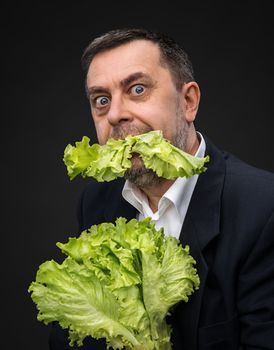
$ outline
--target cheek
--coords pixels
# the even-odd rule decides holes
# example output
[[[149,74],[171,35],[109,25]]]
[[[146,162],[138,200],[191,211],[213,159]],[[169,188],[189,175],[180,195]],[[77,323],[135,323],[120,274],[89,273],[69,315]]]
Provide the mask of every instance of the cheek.
[[[150,123],[154,130],[155,129],[162,130],[163,134],[166,139],[173,140],[174,136],[177,132],[178,124],[178,111],[173,104],[166,104],[160,103],[154,110],[151,114],[151,121]]]
[[[172,105],[167,104],[159,102],[158,103],[150,106],[146,111],[147,120],[151,126],[155,129],[159,129],[166,130],[170,128],[172,128],[173,123],[175,119],[175,112]]]
[[[136,106],[136,115],[138,119],[152,126],[155,126],[160,124],[163,117],[166,114],[164,110],[159,103],[146,103],[148,104],[140,105]]]
[[[94,120],[94,123],[98,140],[98,141],[100,144],[104,144],[106,143],[108,139],[110,134],[109,125],[102,120],[98,121]]]

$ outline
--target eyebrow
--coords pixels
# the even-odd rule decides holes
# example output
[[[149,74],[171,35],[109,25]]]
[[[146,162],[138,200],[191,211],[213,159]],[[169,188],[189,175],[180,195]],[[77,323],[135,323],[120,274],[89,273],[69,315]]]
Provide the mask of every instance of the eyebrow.
[[[152,82],[152,80],[150,76],[142,72],[136,72],[129,75],[129,76],[124,79],[120,81],[120,86],[124,88],[133,82],[141,78],[143,78]],[[102,86],[93,86],[91,87],[86,89],[87,91],[87,95],[89,96],[93,94],[104,93],[109,92],[109,89]]]
[[[133,82],[141,78],[144,78],[148,80],[152,81],[151,77],[148,75],[142,72],[136,72],[131,74],[120,82],[120,85],[123,87],[127,86]]]
[[[110,91],[106,88],[101,86],[93,86],[89,88],[86,87],[87,97],[88,97],[93,94],[101,93],[105,93]]]

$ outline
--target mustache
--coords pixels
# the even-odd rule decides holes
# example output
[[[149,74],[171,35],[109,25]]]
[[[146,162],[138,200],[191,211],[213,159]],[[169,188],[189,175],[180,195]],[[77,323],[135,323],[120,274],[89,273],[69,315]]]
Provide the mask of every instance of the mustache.
[[[118,125],[114,126],[110,135],[111,138],[118,139],[125,139],[128,135],[132,135],[132,136],[141,134],[146,133],[153,130],[154,129],[148,126],[144,126],[140,127],[135,125],[125,124],[120,124],[122,125]]]

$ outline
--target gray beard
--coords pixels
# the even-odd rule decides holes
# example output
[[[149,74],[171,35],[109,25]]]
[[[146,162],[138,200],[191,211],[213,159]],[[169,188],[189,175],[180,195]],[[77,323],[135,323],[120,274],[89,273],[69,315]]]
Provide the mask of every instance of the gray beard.
[[[126,171],[124,178],[129,181],[135,185],[139,188],[145,188],[158,185],[166,179],[157,176],[155,172],[150,169],[145,168],[144,164],[140,157],[141,156],[133,155],[132,160],[132,167]],[[135,126],[133,127],[126,123],[115,127],[112,132],[111,137],[118,139],[123,139],[129,135],[137,135],[145,133],[154,130],[148,127],[140,128]],[[171,142],[174,146],[185,151],[188,132],[187,128],[187,124],[182,125],[178,125],[176,134],[174,138]]]

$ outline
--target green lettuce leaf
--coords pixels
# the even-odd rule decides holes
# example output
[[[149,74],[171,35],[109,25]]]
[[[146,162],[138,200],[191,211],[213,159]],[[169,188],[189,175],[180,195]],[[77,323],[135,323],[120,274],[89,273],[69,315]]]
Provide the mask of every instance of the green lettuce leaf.
[[[126,170],[131,167],[130,156],[130,145],[121,140],[114,140],[110,139],[106,145],[101,146],[98,144],[89,145],[90,139],[85,135],[80,142],[76,142],[75,147],[69,144],[65,149],[63,160],[67,167],[68,174],[71,180],[80,174],[84,177],[88,176],[96,178],[98,182],[106,181],[110,181],[123,176]]]
[[[60,265],[53,260],[44,262],[39,268],[35,281],[31,283],[29,290],[31,296],[39,311],[38,320],[48,323],[56,321],[64,328],[69,330],[70,345],[76,343],[81,346],[85,337],[104,338],[108,346],[116,349],[120,349],[167,350],[171,349],[170,337],[171,327],[166,321],[166,317],[170,312],[171,308],[182,301],[187,302],[189,297],[199,286],[200,281],[195,266],[195,260],[190,256],[188,246],[182,247],[179,240],[173,237],[165,237],[163,229],[156,230],[149,217],[141,221],[134,219],[127,222],[125,218],[118,218],[115,224],[107,223],[96,225],[85,231],[78,237],[70,237],[67,243],[57,243],[57,245],[67,257]]]
[[[136,142],[132,148],[132,152],[140,154],[146,168],[151,169],[160,177],[163,177],[167,179],[174,179],[180,177],[191,177],[192,175],[199,174],[205,171],[204,163],[210,160],[208,156],[204,158],[195,157],[177,148],[166,140],[164,140],[161,133],[156,131],[153,131],[149,133],[140,135],[136,138]]]
[[[164,139],[161,131],[158,130],[135,136],[128,135],[124,140],[109,139],[105,145],[94,144],[90,146],[89,143],[90,139],[85,135],[80,142],[76,142],[75,146],[69,145],[65,148],[63,160],[67,168],[68,175],[71,180],[80,174],[84,177],[89,176],[95,178],[98,182],[107,181],[111,181],[119,177],[123,177],[125,173],[131,166],[131,158],[134,153],[139,154],[143,161],[146,168],[151,169],[160,177],[168,179],[174,179],[178,177],[189,177],[195,174],[200,174],[206,170],[205,163],[209,161],[209,156],[202,158],[195,157],[173,146],[168,140]]]

